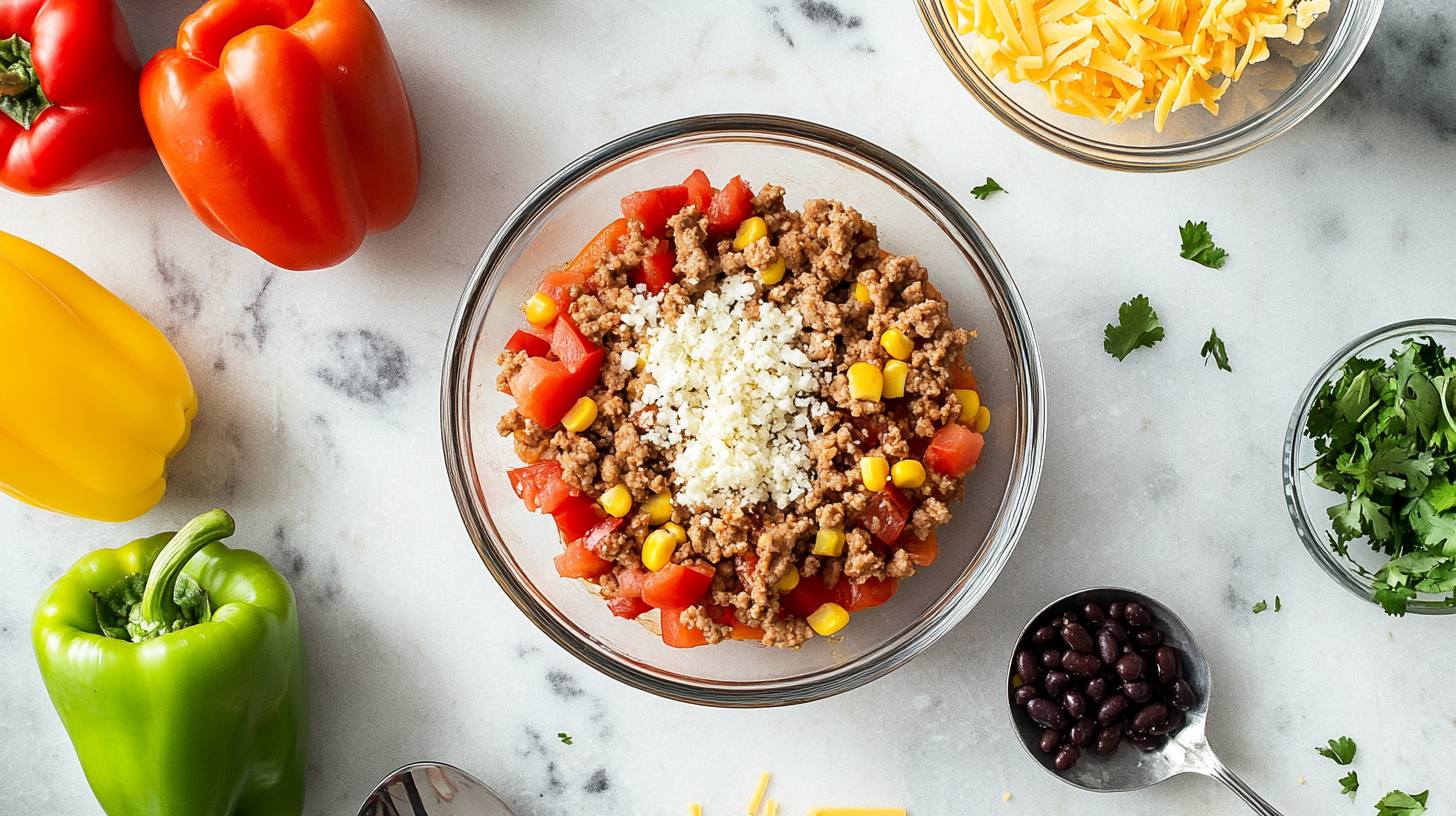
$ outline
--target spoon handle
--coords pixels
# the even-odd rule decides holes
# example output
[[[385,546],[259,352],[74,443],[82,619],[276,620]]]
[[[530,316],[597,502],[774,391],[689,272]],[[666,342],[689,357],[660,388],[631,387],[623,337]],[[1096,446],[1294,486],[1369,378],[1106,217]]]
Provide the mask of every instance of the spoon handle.
[[[1270,805],[1231,771],[1215,756],[1210,754],[1207,758],[1208,764],[1207,775],[1221,781],[1249,805],[1251,809],[1262,816],[1282,816],[1277,810]]]

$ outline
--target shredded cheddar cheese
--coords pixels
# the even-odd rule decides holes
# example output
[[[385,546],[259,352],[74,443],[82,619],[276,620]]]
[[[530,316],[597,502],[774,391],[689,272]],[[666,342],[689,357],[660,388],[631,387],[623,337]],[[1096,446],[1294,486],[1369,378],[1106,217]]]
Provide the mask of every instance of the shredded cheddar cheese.
[[[747,807],[747,811],[748,816],[756,816],[761,802],[769,782],[770,776],[769,772],[763,771],[760,776],[754,793]]]
[[[1162,131],[1169,113],[1196,103],[1217,116],[1221,96],[1251,66],[1270,57],[1269,39],[1299,44],[1317,17],[1329,11],[1329,0],[944,0],[947,13],[961,35],[977,34],[970,54],[991,78],[1005,74],[1012,82],[1031,82],[1046,94],[1049,104],[1061,111],[1116,124],[1153,111],[1156,130]]]

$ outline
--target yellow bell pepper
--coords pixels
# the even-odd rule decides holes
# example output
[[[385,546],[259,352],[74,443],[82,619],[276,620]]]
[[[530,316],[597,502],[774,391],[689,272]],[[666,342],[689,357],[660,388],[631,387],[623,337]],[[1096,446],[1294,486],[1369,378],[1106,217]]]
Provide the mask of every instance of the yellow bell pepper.
[[[197,406],[196,395],[183,361],[162,333],[128,305],[67,261],[25,240],[0,232],[0,413],[0,490],[33,506],[94,520],[119,521],[134,519],[152,508],[164,494],[166,463],[186,445]]]

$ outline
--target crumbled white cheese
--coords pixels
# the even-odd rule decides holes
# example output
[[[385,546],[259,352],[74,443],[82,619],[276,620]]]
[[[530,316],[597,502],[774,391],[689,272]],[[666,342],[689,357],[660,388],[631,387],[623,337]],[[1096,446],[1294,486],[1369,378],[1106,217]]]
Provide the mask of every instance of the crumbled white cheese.
[[[642,389],[641,404],[656,406],[654,424],[642,437],[670,451],[680,501],[720,508],[732,503],[755,504],[770,500],[783,509],[810,490],[814,465],[808,444],[814,434],[808,416],[824,416],[830,409],[820,398],[820,373],[828,362],[810,360],[802,349],[803,320],[798,310],[760,301],[757,321],[745,317],[745,305],[756,296],[755,285],[744,275],[726,277],[718,291],[705,293],[670,325],[662,323],[658,299],[639,295],[623,320],[641,328],[649,351],[645,368],[655,381]],[[625,353],[621,364],[630,369]]]

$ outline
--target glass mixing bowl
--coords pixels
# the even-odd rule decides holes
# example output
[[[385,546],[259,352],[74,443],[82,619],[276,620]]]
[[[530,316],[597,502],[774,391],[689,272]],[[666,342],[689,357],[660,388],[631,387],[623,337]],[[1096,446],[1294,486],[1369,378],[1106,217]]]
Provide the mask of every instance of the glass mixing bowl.
[[[1002,262],[978,226],[944,189],[896,156],[851,135],[801,121],[767,116],[727,115],[682,119],[642,130],[594,150],[547,180],[512,213],[489,244],[464,292],[447,349],[442,386],[442,431],[447,467],[460,512],[481,557],[510,599],[553,640],[591,666],[630,685],[677,700],[720,706],[765,706],[798,703],[846,691],[891,671],[922,651],[961,620],[989,588],[1007,560],[1031,508],[1043,456],[1045,412],[1041,369],[1027,313]],[[673,183],[701,167],[715,180],[740,174],[755,186],[770,182],[787,188],[787,204],[798,209],[807,198],[838,198],[877,224],[882,243],[899,253],[916,255],[949,303],[955,325],[979,332],[968,354],[993,417],[980,463],[966,481],[968,498],[952,508],[955,518],[940,530],[940,558],[901,584],[897,596],[881,607],[856,613],[850,624],[833,638],[816,637],[795,651],[738,642],[681,650],[669,648],[637,622],[616,618],[579,582],[558,577],[551,559],[562,551],[550,516],[528,513],[507,482],[506,469],[519,466],[510,440],[497,435],[496,423],[514,401],[495,390],[496,357],[513,331],[524,326],[520,306],[535,289],[545,267],[569,261],[599,229],[619,215],[619,199],[630,192]]]
[[[1336,88],[1361,56],[1378,20],[1384,0],[1331,0],[1329,11],[1317,19],[1300,45],[1273,42],[1269,59],[1251,66],[1222,98],[1220,115],[1213,115],[1196,105],[1171,113],[1161,134],[1154,129],[1152,114],[1114,125],[1053,110],[1040,89],[1028,82],[1012,83],[1004,76],[992,80],[972,58],[969,49],[977,35],[961,35],[946,6],[955,0],[917,0],[923,23],[946,64],[968,91],[1003,123],[1040,146],[1085,163],[1114,169],[1136,171],[1171,171],[1206,166],[1237,156],[1287,131],[1315,110]]]
[[[1389,360],[1390,354],[1408,339],[1429,336],[1446,349],[1447,355],[1456,354],[1456,319],[1428,318],[1400,322],[1377,329],[1357,338],[1334,354],[1314,377],[1301,395],[1286,433],[1282,470],[1286,501],[1293,524],[1306,549],[1321,567],[1342,586],[1365,600],[1374,603],[1373,575],[1390,557],[1371,549],[1364,538],[1348,542],[1348,559],[1334,552],[1328,540],[1332,525],[1326,512],[1327,508],[1343,501],[1343,496],[1315,485],[1308,467],[1317,456],[1313,441],[1304,432],[1313,403],[1326,384],[1339,378],[1341,368],[1353,357]],[[1422,593],[1407,602],[1407,612],[1425,614],[1448,614],[1456,612],[1445,596]]]

